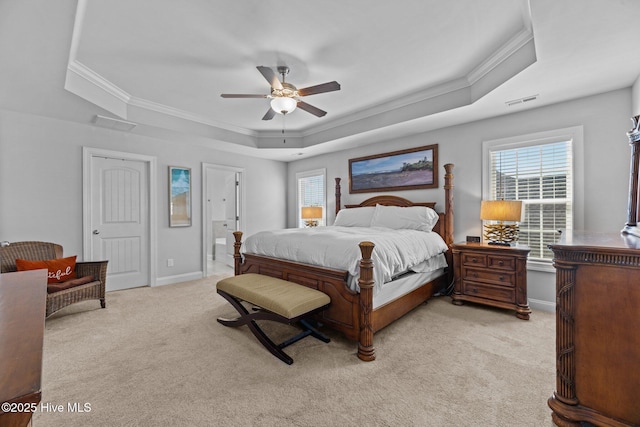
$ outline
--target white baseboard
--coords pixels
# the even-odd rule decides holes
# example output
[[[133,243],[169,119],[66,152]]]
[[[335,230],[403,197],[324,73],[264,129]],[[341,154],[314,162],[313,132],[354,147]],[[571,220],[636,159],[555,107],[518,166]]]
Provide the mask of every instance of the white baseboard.
[[[529,298],[528,300],[530,308],[548,312],[555,312],[556,310],[556,304],[553,302],[543,300],[533,299]]]
[[[198,280],[204,278],[202,270],[197,272],[187,273],[178,275],[170,276],[160,277],[156,279],[156,284],[153,286],[160,286],[178,283],[194,280]]]

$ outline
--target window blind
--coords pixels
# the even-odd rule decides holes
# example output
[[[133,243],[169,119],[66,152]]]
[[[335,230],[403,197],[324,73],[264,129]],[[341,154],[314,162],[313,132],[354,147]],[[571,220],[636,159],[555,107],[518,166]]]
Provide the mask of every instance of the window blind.
[[[547,246],[557,240],[558,230],[572,227],[573,178],[572,141],[561,141],[535,145],[530,145],[506,149],[495,148],[490,151],[490,193],[492,199],[521,200],[524,208],[523,220],[520,224],[519,241],[531,247],[530,259],[551,260],[553,256]]]

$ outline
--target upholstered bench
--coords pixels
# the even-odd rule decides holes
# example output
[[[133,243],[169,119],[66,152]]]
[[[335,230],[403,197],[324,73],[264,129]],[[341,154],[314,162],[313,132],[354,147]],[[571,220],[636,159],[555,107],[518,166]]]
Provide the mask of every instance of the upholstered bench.
[[[309,335],[328,343],[330,339],[316,329],[309,320],[312,315],[326,309],[330,302],[329,296],[317,290],[284,280],[260,274],[248,273],[223,279],[217,282],[217,292],[228,301],[239,312],[240,317],[233,319],[217,318],[218,322],[226,326],[236,326],[247,325],[251,331],[266,348],[274,355],[287,364],[293,364],[293,359],[285,353],[282,349]],[[256,323],[257,320],[269,320],[289,324],[299,322],[303,328],[302,332],[279,344],[275,344]],[[254,305],[252,312],[248,311],[241,301]]]

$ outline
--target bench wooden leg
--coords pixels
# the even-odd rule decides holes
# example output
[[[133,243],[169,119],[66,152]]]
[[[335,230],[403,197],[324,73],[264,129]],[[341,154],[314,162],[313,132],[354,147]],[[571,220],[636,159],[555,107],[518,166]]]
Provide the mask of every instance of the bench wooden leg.
[[[328,343],[330,339],[320,332],[307,321],[301,317],[292,319],[287,318],[271,312],[260,309],[250,312],[244,307],[240,300],[229,294],[223,291],[218,290],[217,292],[228,301],[239,313],[240,317],[233,319],[218,318],[217,321],[223,325],[233,327],[241,326],[246,324],[262,345],[270,351],[275,356],[284,362],[291,365],[294,360],[281,349],[292,344],[309,335]],[[305,330],[280,344],[275,344],[256,323],[257,320],[269,320],[289,324],[299,321]],[[327,307],[322,307],[304,315],[306,316],[316,312]]]

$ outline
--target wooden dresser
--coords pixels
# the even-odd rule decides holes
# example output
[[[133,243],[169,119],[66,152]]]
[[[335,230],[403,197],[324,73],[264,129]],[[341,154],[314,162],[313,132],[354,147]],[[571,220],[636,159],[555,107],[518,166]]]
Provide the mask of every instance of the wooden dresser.
[[[526,268],[527,257],[530,250],[527,246],[522,245],[514,246],[503,246],[478,243],[459,243],[451,246],[453,256],[454,274],[454,290],[452,296],[453,304],[460,305],[467,301],[515,310],[518,318],[528,320],[531,312],[528,304],[527,293]]]
[[[41,397],[41,378],[46,297],[47,270],[38,270],[0,274],[0,404],[0,427],[22,427],[30,425],[32,413],[37,410]]]
[[[548,401],[555,424],[559,426],[579,426],[582,421],[599,426],[640,426],[640,238],[618,234],[565,232],[558,243],[550,246],[554,254],[554,264],[556,268],[556,339],[557,379],[556,390]]]

